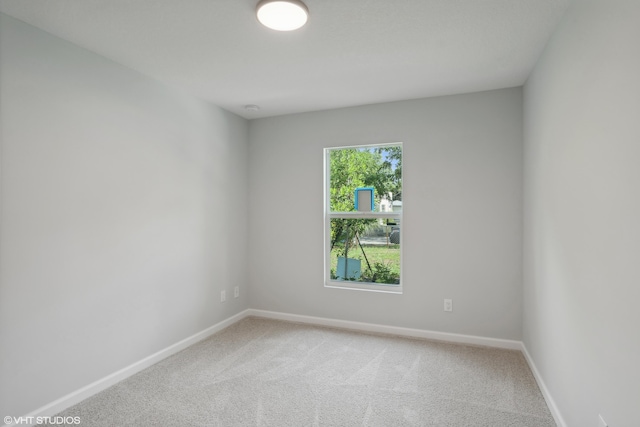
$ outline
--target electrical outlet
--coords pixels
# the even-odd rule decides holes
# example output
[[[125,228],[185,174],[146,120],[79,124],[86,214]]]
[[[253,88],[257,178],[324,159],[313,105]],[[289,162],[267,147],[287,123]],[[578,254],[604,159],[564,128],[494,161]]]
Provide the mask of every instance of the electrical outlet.
[[[220,298],[221,302],[225,302],[226,300],[226,291],[224,290],[222,290],[220,296]]]
[[[599,415],[599,422],[598,426],[601,427],[608,427],[608,425],[604,420],[602,416],[603,415]]]
[[[239,286],[235,286],[234,289],[234,298],[238,298],[239,296]]]
[[[447,312],[452,312],[452,299],[444,299],[444,311]]]

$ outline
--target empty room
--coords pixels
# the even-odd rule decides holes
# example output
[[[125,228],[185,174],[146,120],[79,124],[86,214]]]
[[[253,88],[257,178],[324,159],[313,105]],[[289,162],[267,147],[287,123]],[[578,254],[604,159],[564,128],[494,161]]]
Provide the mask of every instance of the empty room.
[[[0,0],[0,413],[2,425],[167,426],[409,426],[640,427],[640,162],[640,0]]]

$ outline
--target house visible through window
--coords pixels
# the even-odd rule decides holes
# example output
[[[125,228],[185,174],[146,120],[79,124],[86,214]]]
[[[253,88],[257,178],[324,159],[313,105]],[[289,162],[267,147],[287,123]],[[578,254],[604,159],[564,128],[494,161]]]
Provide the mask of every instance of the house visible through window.
[[[396,292],[402,292],[401,260],[402,188],[402,143],[392,144],[329,148],[325,149],[325,286]]]

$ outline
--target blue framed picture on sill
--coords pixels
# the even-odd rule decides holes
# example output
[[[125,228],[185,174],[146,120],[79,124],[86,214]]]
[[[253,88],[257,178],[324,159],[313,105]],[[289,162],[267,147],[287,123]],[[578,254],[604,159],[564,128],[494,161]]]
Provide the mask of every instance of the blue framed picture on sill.
[[[367,212],[374,212],[374,187],[360,187],[355,189],[354,199],[355,209],[356,211]]]

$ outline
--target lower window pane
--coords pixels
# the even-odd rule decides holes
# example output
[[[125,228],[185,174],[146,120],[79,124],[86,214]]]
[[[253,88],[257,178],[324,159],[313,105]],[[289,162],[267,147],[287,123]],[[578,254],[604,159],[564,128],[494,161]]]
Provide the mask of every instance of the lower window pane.
[[[331,280],[396,285],[400,283],[400,223],[390,219],[331,219],[330,240],[331,274]]]

